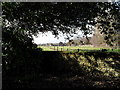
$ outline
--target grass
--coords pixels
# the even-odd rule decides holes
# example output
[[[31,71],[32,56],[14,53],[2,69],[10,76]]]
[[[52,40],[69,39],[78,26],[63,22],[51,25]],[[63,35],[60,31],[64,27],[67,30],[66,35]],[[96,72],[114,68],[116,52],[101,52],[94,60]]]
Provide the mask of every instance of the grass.
[[[114,50],[110,49],[109,48],[108,52],[120,52],[120,49],[112,49]]]
[[[79,52],[84,52],[82,51],[86,52],[89,52],[94,51],[92,52],[97,51],[104,49],[107,49],[107,52],[120,52],[120,49],[113,49],[101,47],[97,47],[87,46],[38,46],[38,48],[42,48],[44,52],[45,51],[61,51],[70,52],[74,52],[78,51],[79,48]]]
[[[47,46],[38,46],[38,48],[42,48],[43,51],[53,51],[55,50],[51,49]]]
[[[113,49],[103,48],[96,48],[88,46],[79,47],[77,46],[54,46],[56,47],[52,46],[43,46],[40,48],[43,48],[43,51],[52,51],[50,50],[54,51],[54,49],[60,51],[61,51],[61,48],[66,51],[62,51],[61,53],[63,57],[69,60],[71,58],[72,59],[74,59],[78,61],[80,66],[84,65],[82,66],[84,67],[89,71],[91,72],[95,70],[98,71],[102,72],[105,76],[111,76],[109,75],[116,77],[120,77],[120,70],[118,69],[113,68],[110,66],[116,67],[115,63],[116,64],[120,64],[120,62],[116,61],[118,62],[115,62],[116,58],[117,57],[117,61],[119,57],[120,56],[114,56],[114,55],[108,53],[114,53],[112,54],[116,53],[116,54],[118,53],[119,55],[120,49],[115,49],[111,50]],[[108,51],[104,52],[91,52],[91,51],[89,52],[89,50],[101,50],[102,49],[108,49]],[[77,53],[76,49],[80,49],[82,50],[78,52]],[[83,50],[88,50],[88,51],[82,51]],[[89,55],[90,53],[94,55]],[[104,57],[104,54],[106,58],[102,58]],[[82,55],[78,55],[80,54],[82,53]],[[67,51],[67,49],[68,49],[70,50]],[[101,55],[103,56],[100,56]],[[108,56],[110,57],[107,57]],[[69,59],[68,58],[69,56]]]
[[[93,73],[98,72],[100,74],[99,72],[105,76],[118,77],[120,77],[120,71],[119,66],[120,62],[119,61],[119,57],[120,57],[118,53],[110,52],[103,53],[101,52],[96,53],[94,52],[85,52],[81,53],[77,53],[63,54],[64,57],[69,60],[70,58],[74,60],[78,60],[77,61],[81,67],[89,72]]]

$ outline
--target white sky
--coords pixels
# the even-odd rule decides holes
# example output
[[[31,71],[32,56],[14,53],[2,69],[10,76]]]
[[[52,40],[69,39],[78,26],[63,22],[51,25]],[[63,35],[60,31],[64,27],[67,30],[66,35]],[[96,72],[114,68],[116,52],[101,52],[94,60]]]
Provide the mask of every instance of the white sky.
[[[54,34],[53,36],[52,33],[50,31],[48,32],[43,34],[41,33],[38,34],[38,37],[33,36],[34,42],[34,43],[39,44],[52,43],[66,42],[69,42],[65,39],[65,35],[64,35],[61,33],[60,32],[59,39],[55,38]],[[81,35],[83,34],[79,31],[78,30],[77,34],[72,34],[74,37],[70,38],[70,39],[74,38],[76,36]]]
[[[52,43],[57,43],[61,42],[65,43],[69,41],[68,40],[64,38],[67,38],[67,35],[71,38],[69,39],[72,39],[78,36],[81,37],[83,36],[83,34],[81,30],[78,29],[80,28],[76,28],[75,33],[78,33],[76,34],[72,34],[73,37],[71,37],[67,34],[68,35],[64,34],[63,33],[59,31],[58,34],[59,32],[59,36],[58,37],[60,38],[55,38],[55,36],[51,34],[53,33],[49,31],[43,34],[41,32],[37,35],[38,37],[33,36],[33,42],[37,44],[41,44]],[[89,35],[87,36],[90,37],[93,35],[93,34]]]

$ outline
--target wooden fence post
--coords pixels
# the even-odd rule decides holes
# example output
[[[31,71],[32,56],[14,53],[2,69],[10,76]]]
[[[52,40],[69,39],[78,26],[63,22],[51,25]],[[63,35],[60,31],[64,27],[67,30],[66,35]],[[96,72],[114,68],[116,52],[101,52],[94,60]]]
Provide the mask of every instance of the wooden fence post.
[[[62,52],[62,47],[61,50]]]
[[[67,50],[68,52],[68,47]]]

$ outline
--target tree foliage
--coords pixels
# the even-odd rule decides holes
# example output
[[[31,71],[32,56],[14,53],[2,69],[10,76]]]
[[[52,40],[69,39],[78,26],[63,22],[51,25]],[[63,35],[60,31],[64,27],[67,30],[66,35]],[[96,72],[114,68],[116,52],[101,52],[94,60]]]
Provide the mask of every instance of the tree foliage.
[[[98,3],[30,3],[26,2],[28,3],[3,3],[3,15],[5,15],[3,22],[6,23],[5,19],[6,20],[13,26],[11,27],[15,27],[17,30],[21,28],[24,30],[27,30],[29,34],[34,34],[40,31],[43,32],[48,31],[52,31],[54,35],[58,35],[58,30],[65,32],[69,32],[70,28],[74,26],[74,27],[78,27],[82,26],[84,30],[86,28],[85,26],[88,21],[88,20],[93,21],[92,19],[96,16],[97,13],[92,14],[93,11],[96,12],[98,11],[95,11],[100,9],[97,6],[93,5]],[[87,14],[88,13],[90,14]]]
[[[43,33],[47,31],[52,31],[53,34],[57,36],[60,33],[57,31],[61,31],[64,33],[71,33],[69,32],[75,33],[75,29],[71,29],[79,26],[81,31],[83,31],[84,35],[87,35],[91,33],[92,27],[87,27],[87,25],[95,25],[96,23],[100,23],[101,29],[102,27],[101,32],[106,34],[107,35],[106,38],[109,35],[108,39],[109,38],[111,34],[115,34],[116,30],[118,30],[119,16],[120,15],[119,8],[119,3],[107,3],[97,2],[91,3],[79,2],[81,3],[75,2],[65,2],[57,3],[51,2],[53,3],[49,3],[33,2],[35,3],[28,2],[24,3],[20,2],[11,2],[7,3],[3,3],[2,7],[3,9],[3,32],[4,30],[4,29],[9,28],[10,30],[11,26],[14,30],[14,31],[18,31],[18,30],[23,32],[29,36],[31,37],[34,33],[35,36],[38,32],[43,32]],[[114,27],[114,29],[113,30],[109,29],[110,23],[110,19],[112,19],[112,27]],[[97,17],[97,21],[96,19]]]
[[[120,15],[120,3],[113,3],[111,7],[111,4],[108,4],[108,6],[103,8],[104,14],[100,16],[97,17],[97,26],[99,30],[101,33],[102,35],[103,33],[104,39],[105,39],[107,44],[111,46],[115,46],[118,44],[115,42],[119,42],[117,41],[118,37],[118,34],[119,30],[120,26],[119,28],[120,22],[120,17],[119,19]]]

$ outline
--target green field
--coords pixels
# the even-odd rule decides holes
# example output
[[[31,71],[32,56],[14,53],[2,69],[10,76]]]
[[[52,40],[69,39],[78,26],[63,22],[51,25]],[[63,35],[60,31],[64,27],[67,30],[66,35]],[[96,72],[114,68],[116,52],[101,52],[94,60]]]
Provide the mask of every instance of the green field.
[[[70,52],[79,52],[83,51],[81,52],[86,51],[99,51],[103,49],[107,49],[107,52],[120,52],[120,49],[115,49],[107,48],[99,47],[85,46],[38,46],[38,48],[42,48],[43,51],[63,51],[67,52],[65,51]]]
[[[53,50],[46,46],[41,46],[37,48],[42,48],[43,51],[53,51]]]

